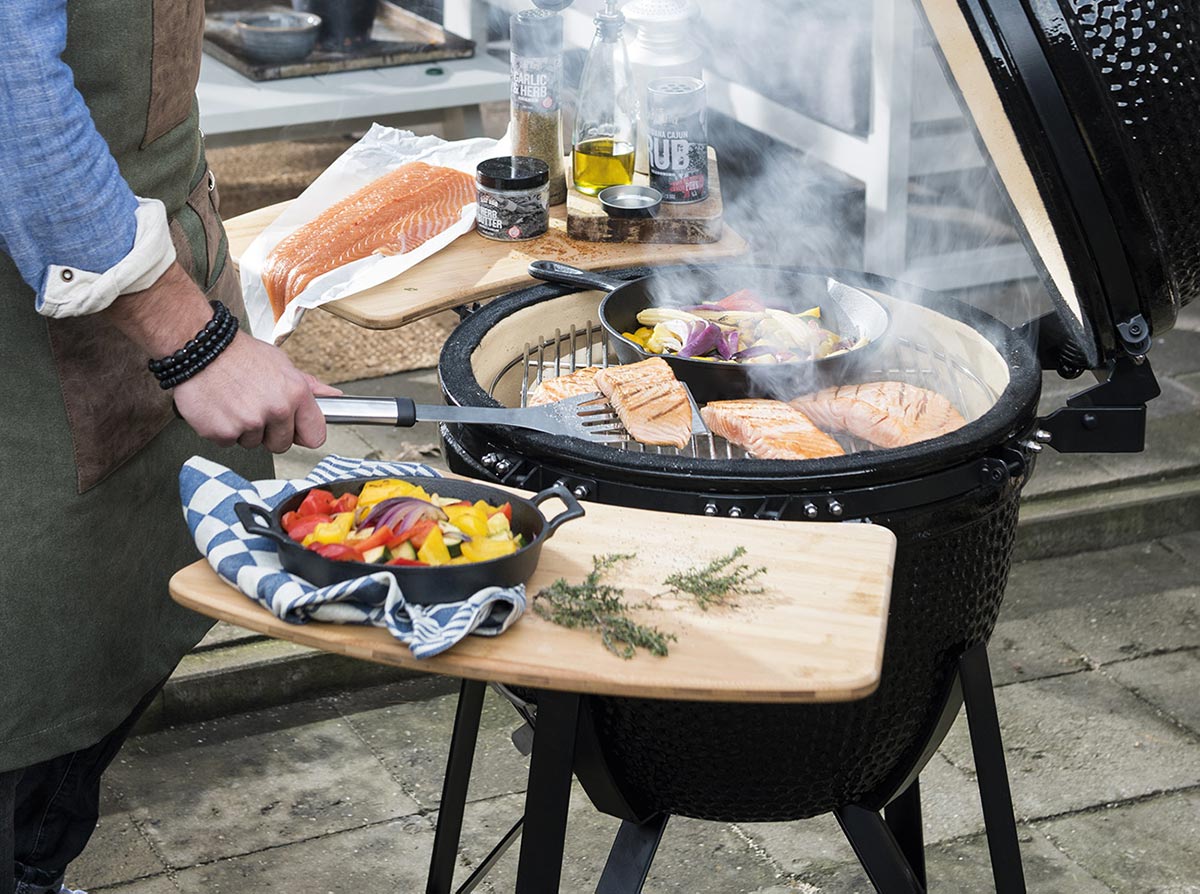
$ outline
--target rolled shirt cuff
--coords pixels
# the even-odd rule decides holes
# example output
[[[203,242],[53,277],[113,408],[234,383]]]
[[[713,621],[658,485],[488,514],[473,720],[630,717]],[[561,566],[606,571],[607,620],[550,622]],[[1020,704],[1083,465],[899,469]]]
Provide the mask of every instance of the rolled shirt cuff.
[[[105,309],[121,295],[143,290],[152,286],[176,259],[176,253],[170,234],[165,207],[160,200],[139,198],[135,214],[137,228],[133,247],[126,256],[107,270],[99,273],[72,267],[50,264],[47,269],[46,283],[37,300],[37,312],[49,317],[62,318],[92,314]]]

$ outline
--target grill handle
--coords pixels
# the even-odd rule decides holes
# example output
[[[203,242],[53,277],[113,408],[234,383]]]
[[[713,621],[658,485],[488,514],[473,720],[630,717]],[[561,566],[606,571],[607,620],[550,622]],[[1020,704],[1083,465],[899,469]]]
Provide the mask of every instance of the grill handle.
[[[539,260],[530,263],[528,273],[533,278],[561,285],[575,286],[586,289],[595,289],[610,292],[630,281],[613,278],[601,273],[586,271],[554,261]]]
[[[383,424],[401,427],[412,427],[417,421],[416,404],[409,398],[336,396],[315,398],[323,414],[327,423],[350,424]]]

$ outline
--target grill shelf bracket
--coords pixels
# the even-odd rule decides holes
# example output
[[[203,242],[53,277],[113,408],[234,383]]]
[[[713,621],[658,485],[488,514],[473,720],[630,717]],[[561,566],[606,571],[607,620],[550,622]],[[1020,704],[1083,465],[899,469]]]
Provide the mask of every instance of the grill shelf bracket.
[[[1161,390],[1148,360],[1144,357],[1123,356],[1112,362],[1108,379],[1068,399],[1067,405],[1039,421],[1039,426],[1045,437],[1041,439],[1060,453],[1122,453],[1141,452],[1145,447],[1146,402],[1160,395]]]

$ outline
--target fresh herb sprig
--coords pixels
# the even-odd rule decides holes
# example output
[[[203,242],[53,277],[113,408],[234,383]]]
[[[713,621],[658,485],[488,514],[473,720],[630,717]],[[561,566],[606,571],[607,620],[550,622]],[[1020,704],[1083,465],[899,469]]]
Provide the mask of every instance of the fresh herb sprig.
[[[605,573],[618,563],[633,558],[633,554],[612,554],[593,557],[593,569],[580,584],[570,584],[562,577],[537,594],[532,606],[539,616],[560,626],[599,630],[603,644],[608,650],[625,659],[631,659],[640,647],[662,658],[668,654],[668,641],[675,641],[677,637],[654,628],[639,624],[628,616],[628,607],[622,601],[623,591],[619,588],[602,582]]]
[[[737,606],[733,600],[736,596],[762,593],[764,588],[751,584],[768,569],[762,566],[753,568],[737,561],[747,552],[744,546],[738,546],[729,554],[715,559],[705,566],[673,574],[664,581],[674,595],[685,594],[692,596],[699,607],[705,611],[714,606]]]

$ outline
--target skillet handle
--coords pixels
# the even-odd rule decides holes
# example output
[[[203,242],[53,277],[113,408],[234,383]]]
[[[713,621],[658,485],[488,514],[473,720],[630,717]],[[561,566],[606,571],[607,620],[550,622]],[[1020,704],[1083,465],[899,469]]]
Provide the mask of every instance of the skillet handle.
[[[580,287],[586,289],[598,289],[606,292],[610,292],[629,282],[600,273],[581,270],[572,266],[553,261],[540,260],[529,263],[528,273],[533,278],[557,284]]]
[[[234,511],[247,533],[265,537],[280,544],[290,542],[287,536],[271,527],[271,520],[267,510],[246,502],[239,502],[234,507]]]
[[[567,509],[548,521],[545,533],[545,539],[549,539],[559,527],[567,522],[585,516],[585,509],[579,503],[571,492],[563,484],[557,484],[540,492],[531,498],[531,502],[538,506],[550,498],[558,498],[566,505]]]

